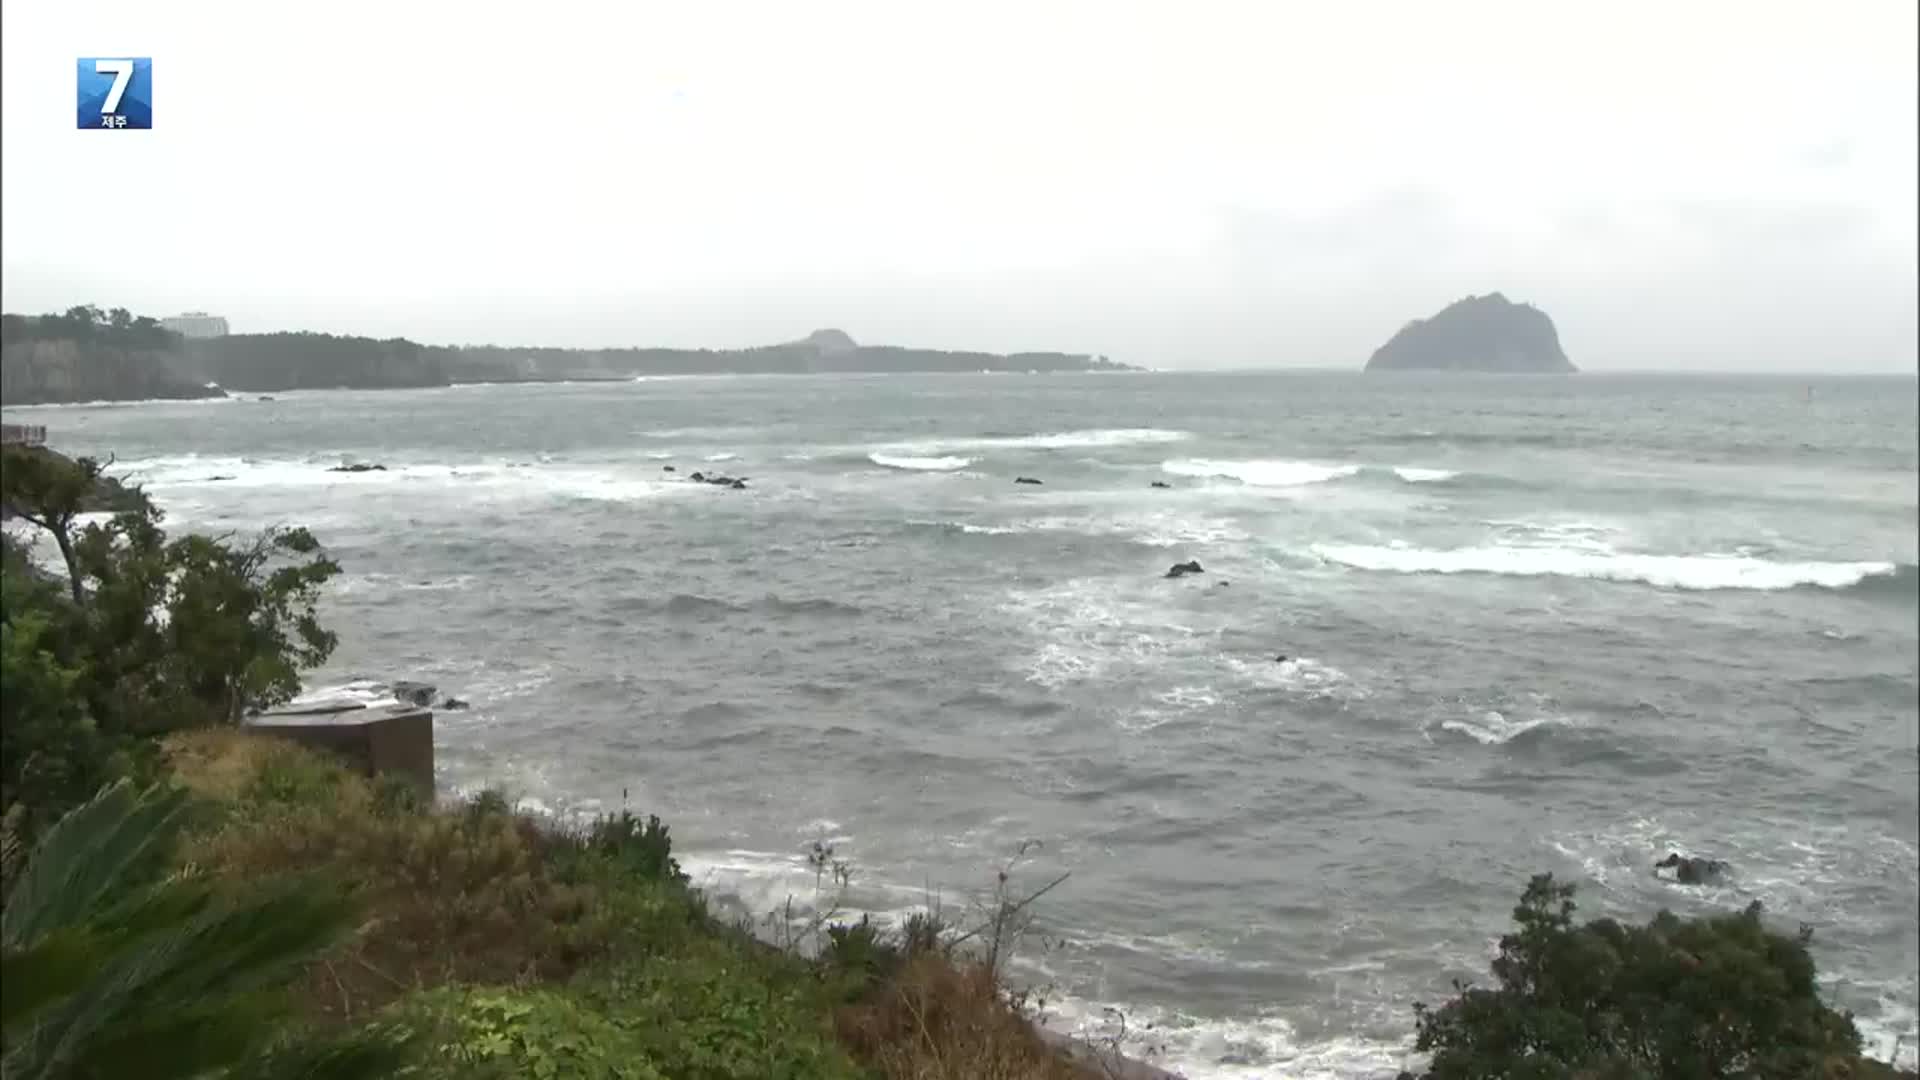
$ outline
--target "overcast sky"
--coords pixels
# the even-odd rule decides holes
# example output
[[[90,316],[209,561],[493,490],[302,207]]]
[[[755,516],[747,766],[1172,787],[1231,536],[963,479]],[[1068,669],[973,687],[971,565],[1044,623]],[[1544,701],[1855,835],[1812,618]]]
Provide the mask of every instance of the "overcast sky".
[[[1621,2],[1061,2],[483,2],[8,0],[0,17],[0,204],[5,310],[34,312],[90,302],[161,314],[197,307],[228,315],[236,332],[309,328],[448,343],[731,346],[785,340],[831,324],[871,343],[1099,352],[1151,367],[1357,366],[1402,323],[1465,295],[1498,290],[1552,314],[1570,357],[1584,369],[1916,370],[1916,10],[1913,0]],[[76,131],[74,61],[84,54],[154,57],[153,131]]]

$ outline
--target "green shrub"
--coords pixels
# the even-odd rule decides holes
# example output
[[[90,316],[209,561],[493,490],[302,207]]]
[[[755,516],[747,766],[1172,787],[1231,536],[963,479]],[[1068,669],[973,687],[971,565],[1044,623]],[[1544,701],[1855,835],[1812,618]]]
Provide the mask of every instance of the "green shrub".
[[[318,754],[302,752],[290,746],[276,746],[274,752],[262,756],[256,771],[240,794],[242,806],[257,812],[263,804],[282,806],[325,806],[334,802],[348,775],[340,764]]]
[[[663,1080],[664,1074],[650,1065],[645,1046],[629,1031],[564,992],[547,989],[504,989],[446,987],[417,993],[399,1005],[398,1013],[427,1032],[428,1061],[414,1071],[419,1077],[457,1080],[500,1078],[547,1080]]]
[[[1436,1080],[1467,1080],[1486,1077],[1699,1080],[1736,1077],[1771,1080],[1872,1075],[1877,1065],[1859,1056],[1860,1040],[1851,1018],[1819,1001],[1807,928],[1791,937],[1766,928],[1757,903],[1741,912],[1686,920],[1664,911],[1644,926],[1627,926],[1609,918],[1574,925],[1574,888],[1543,874],[1532,879],[1513,914],[1519,929],[1502,937],[1492,967],[1496,986],[1485,989],[1456,984],[1457,997],[1436,1009],[1416,1004],[1418,1050],[1433,1054],[1424,1076]]]
[[[306,1037],[292,1029],[280,989],[297,979],[304,962],[350,930],[353,910],[339,895],[299,879],[285,879],[238,901],[223,897],[205,880],[164,872],[185,819],[188,795],[179,789],[136,790],[121,781],[53,824],[9,888],[0,918],[0,956],[4,957],[4,986],[0,996],[0,1073],[14,1080],[105,1078],[373,1077],[390,1075],[405,1057],[405,1033],[387,1027],[342,1037]]]
[[[582,988],[607,1016],[633,1032],[653,1060],[678,1080],[849,1080],[861,1074],[832,1038],[830,1010],[806,964],[745,937],[717,930],[709,935],[686,938],[670,957],[623,964],[582,982]]]

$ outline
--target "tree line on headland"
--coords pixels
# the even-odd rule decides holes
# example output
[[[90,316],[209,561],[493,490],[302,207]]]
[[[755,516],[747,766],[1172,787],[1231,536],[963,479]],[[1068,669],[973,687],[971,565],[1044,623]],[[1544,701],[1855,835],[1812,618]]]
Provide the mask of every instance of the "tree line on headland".
[[[106,473],[100,462],[12,444],[0,448],[0,507],[31,532],[0,531],[0,1074],[22,1080],[355,1080],[378,1077],[586,1080],[1165,1080],[1168,1074],[1116,1054],[1124,1026],[1077,1043],[1044,1033],[1045,1000],[1005,978],[1041,899],[1065,878],[1027,887],[1010,863],[976,899],[885,927],[843,911],[852,869],[823,843],[806,852],[814,887],[758,920],[728,918],[679,870],[666,824],[628,811],[571,824],[521,814],[498,792],[435,803],[398,776],[364,776],[331,759],[244,729],[250,712],[287,699],[335,647],[318,605],[339,566],[306,528],[248,537],[167,534],[160,509],[133,487],[107,521],[83,519]],[[1808,930],[1779,929],[1758,907],[1686,919],[1661,911],[1644,923],[1575,918],[1573,887],[1542,874],[1528,882],[1484,981],[1415,1008],[1407,1060],[1424,1080],[1800,1080],[1915,1076],[1864,1056],[1853,1018],[1822,1000]],[[38,538],[58,555],[37,561],[27,541]]]
[[[571,349],[425,345],[402,338],[383,339],[309,332],[286,332],[190,338],[168,331],[155,318],[84,305],[59,314],[32,316],[9,314],[0,319],[0,401],[13,405],[102,400],[209,397],[229,392],[265,393],[303,389],[373,389],[443,386],[464,383],[623,379],[647,375],[957,372],[1060,372],[1129,370],[1101,356],[1052,352],[992,353],[859,345],[841,330],[820,330],[799,341],[733,350],[646,348]]]

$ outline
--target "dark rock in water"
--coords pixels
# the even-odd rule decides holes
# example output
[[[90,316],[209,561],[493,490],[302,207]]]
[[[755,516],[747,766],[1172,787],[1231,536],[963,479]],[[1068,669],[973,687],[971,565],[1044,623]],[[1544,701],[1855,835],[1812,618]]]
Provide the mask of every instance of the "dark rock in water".
[[[1671,853],[1654,865],[1656,870],[1673,869],[1676,882],[1687,884],[1702,884],[1719,880],[1728,871],[1728,864],[1720,860],[1708,858],[1683,856],[1677,853]]]
[[[1367,371],[1401,371],[1420,370],[1510,373],[1573,373],[1577,371],[1563,352],[1553,322],[1543,311],[1528,304],[1515,304],[1498,292],[1460,300],[1428,319],[1411,321],[1373,354],[1366,366]]]
[[[381,464],[369,464],[355,463],[353,464],[343,464],[330,468],[328,472],[345,473],[362,473],[376,471],[387,471],[385,466]]]
[[[1162,481],[1154,481],[1150,484],[1152,488],[1161,489],[1167,489],[1172,487],[1172,484]]]
[[[1275,663],[1287,663],[1290,659],[1288,655],[1284,654],[1279,654],[1275,659]]]
[[[215,475],[204,478],[204,482],[211,482],[226,481],[236,479],[233,475],[222,474],[220,475]]]
[[[1179,578],[1187,575],[1204,573],[1202,566],[1197,560],[1191,560],[1186,562],[1174,564],[1164,576],[1168,578]]]
[[[1016,477],[1015,484],[1040,485],[1044,482],[1038,479],[1027,477]]]
[[[736,490],[743,490],[747,488],[747,483],[745,479],[734,479],[729,486]]]
[[[430,707],[435,697],[436,688],[429,684],[405,680],[400,680],[389,684],[388,689],[397,700],[423,707]]]
[[[470,707],[468,702],[454,697],[448,697],[440,702],[439,708],[445,710],[464,710]]]
[[[702,472],[697,471],[690,474],[690,479],[696,482],[705,482],[706,478]]]
[[[263,402],[270,402],[275,400],[271,395],[259,395],[256,400]]]
[[[662,467],[664,472],[673,473],[677,471],[675,466],[671,465],[667,465]]]

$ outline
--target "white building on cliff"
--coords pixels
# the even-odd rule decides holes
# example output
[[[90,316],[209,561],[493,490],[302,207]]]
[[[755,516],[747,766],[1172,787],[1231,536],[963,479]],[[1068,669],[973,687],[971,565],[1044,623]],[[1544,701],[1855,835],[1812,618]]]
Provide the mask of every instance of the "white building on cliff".
[[[205,312],[189,312],[178,315],[162,318],[161,323],[164,328],[190,338],[209,338],[226,336],[229,332],[228,322],[224,317],[212,315]]]

